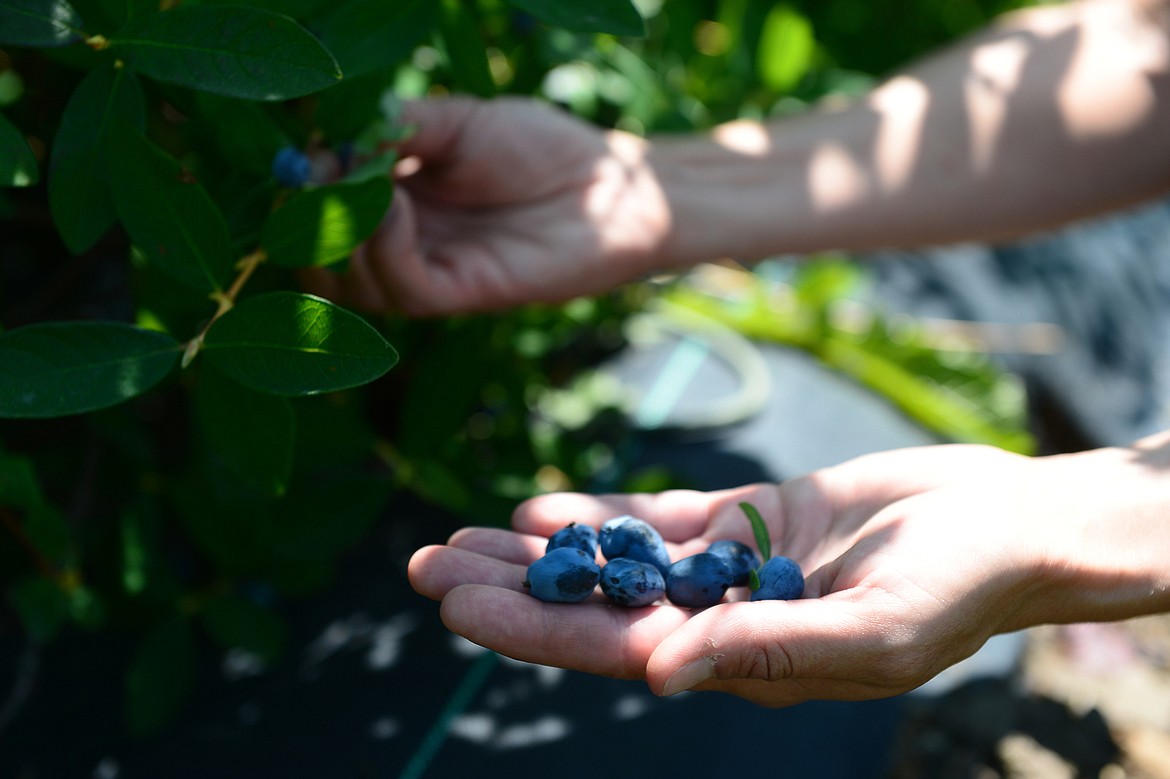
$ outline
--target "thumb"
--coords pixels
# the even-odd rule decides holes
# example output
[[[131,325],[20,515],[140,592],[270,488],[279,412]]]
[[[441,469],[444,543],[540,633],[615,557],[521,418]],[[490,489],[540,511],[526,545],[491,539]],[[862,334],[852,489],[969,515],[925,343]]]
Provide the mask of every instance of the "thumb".
[[[452,153],[471,122],[472,115],[484,103],[480,99],[469,96],[456,96],[402,101],[399,120],[411,130],[405,138],[395,144],[402,158],[417,156],[425,160],[441,160]]]
[[[916,631],[855,601],[828,597],[816,599],[724,603],[698,613],[661,642],[647,663],[647,683],[657,695],[672,695],[700,686],[706,689],[753,690],[750,696],[764,703],[790,703],[805,699],[864,699],[896,694],[914,688],[929,678],[912,643]]]

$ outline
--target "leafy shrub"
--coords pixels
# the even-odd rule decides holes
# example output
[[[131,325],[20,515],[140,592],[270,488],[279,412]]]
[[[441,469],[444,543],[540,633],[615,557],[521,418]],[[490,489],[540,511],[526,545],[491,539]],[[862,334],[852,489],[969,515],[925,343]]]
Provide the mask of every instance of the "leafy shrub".
[[[308,266],[343,268],[352,249],[370,234],[392,201],[396,98],[446,92],[539,94],[596,123],[641,132],[693,129],[738,116],[765,116],[840,91],[858,91],[883,70],[1002,11],[997,2],[774,2],[762,0],[671,0],[670,4],[621,0],[263,0],[232,4],[209,0],[0,0],[0,418],[0,569],[6,594],[33,641],[48,641],[67,625],[140,630],[141,642],[127,674],[128,722],[138,733],[156,726],[178,707],[195,658],[194,628],[271,661],[281,650],[284,627],[259,593],[300,593],[326,583],[339,554],[366,535],[394,490],[404,489],[457,511],[504,518],[513,502],[545,486],[582,486],[601,468],[598,453],[619,433],[601,415],[580,429],[532,422],[533,399],[568,382],[580,367],[621,345],[621,325],[649,293],[638,285],[593,300],[427,323],[367,317],[299,291],[294,271]],[[323,151],[364,162],[327,184],[304,184],[306,155]],[[872,35],[871,28],[887,22],[896,35]]]

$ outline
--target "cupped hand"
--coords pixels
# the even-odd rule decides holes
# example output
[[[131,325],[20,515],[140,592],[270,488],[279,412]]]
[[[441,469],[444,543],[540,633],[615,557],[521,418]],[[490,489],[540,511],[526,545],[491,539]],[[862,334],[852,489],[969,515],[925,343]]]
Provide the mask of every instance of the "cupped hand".
[[[416,591],[440,601],[444,624],[474,642],[519,659],[614,677],[645,679],[656,694],[672,694],[687,689],[722,690],[765,705],[787,705],[810,699],[863,699],[888,696],[912,689],[977,650],[989,636],[1026,625],[1043,554],[1021,517],[1036,508],[1031,487],[1035,460],[980,446],[938,446],[870,455],[778,485],[758,484],[727,491],[595,496],[556,493],[526,502],[514,513],[514,531],[473,527],[456,532],[447,545],[422,548],[412,558],[408,573]],[[752,544],[751,527],[737,504],[752,502],[769,522],[775,553],[795,558],[806,573],[806,595],[798,601],[725,602],[699,612],[663,604],[633,610],[610,606],[600,596],[583,604],[546,604],[524,593],[525,567],[543,553],[548,536],[573,520],[597,526],[613,516],[633,513],[658,527],[674,559],[701,551],[714,540],[731,538]]]
[[[309,290],[369,311],[397,310],[410,315],[433,315],[500,308],[524,302],[551,302],[603,291],[646,273],[668,226],[667,206],[644,159],[642,141],[626,133],[602,131],[549,106],[531,100],[511,98],[484,101],[463,97],[406,102],[402,118],[413,131],[399,146],[400,162],[393,205],[376,234],[355,253],[348,271],[340,276],[318,269],[305,272],[301,280]]]

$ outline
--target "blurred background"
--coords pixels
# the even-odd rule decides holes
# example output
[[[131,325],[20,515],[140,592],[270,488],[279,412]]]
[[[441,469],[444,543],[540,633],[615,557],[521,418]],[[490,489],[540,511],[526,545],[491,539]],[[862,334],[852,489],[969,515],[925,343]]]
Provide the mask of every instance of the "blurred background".
[[[997,639],[970,661],[907,697],[861,704],[811,704],[773,712],[713,695],[657,700],[641,686],[512,662],[445,633],[434,605],[409,591],[403,571],[410,552],[467,524],[505,524],[516,501],[550,490],[621,491],[722,487],[793,476],[874,450],[946,441],[976,441],[1034,455],[1123,443],[1166,426],[1170,379],[1170,203],[1159,202],[1005,246],[962,245],[856,256],[777,257],[749,267],[733,258],[564,305],[421,322],[387,318],[377,323],[402,357],[390,375],[358,390],[296,401],[291,487],[265,495],[207,452],[197,411],[178,382],[118,408],[63,420],[0,422],[0,574],[7,596],[0,614],[0,777],[361,777],[593,775],[624,762],[655,776],[758,770],[763,759],[798,777],[1170,777],[1170,624],[1164,619],[1043,629]],[[205,96],[159,93],[153,131],[203,167],[204,181],[228,213],[247,212],[238,177],[267,167],[273,148],[289,140],[351,151],[389,136],[398,99],[449,93],[536,95],[597,124],[643,134],[691,132],[734,118],[767,118],[801,111],[819,101],[858,96],[892,70],[1024,3],[987,0],[638,0],[648,33],[640,38],[578,32],[547,23],[505,0],[414,0],[372,13],[370,2],[264,4],[294,15],[334,50],[347,79],[319,95],[257,110]],[[6,328],[49,319],[105,316],[170,326],[193,315],[169,300],[167,283],[129,261],[125,239],[114,236],[75,256],[64,250],[37,192],[0,191],[0,320]],[[59,117],[73,63],[14,50],[0,53],[0,106],[25,115]]]

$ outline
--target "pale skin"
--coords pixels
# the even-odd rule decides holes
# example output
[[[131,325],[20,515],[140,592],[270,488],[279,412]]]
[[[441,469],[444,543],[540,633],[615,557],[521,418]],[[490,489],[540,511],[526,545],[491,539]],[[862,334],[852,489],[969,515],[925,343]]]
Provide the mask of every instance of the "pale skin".
[[[894,75],[863,99],[767,124],[734,123],[700,136],[646,139],[598,130],[534,102],[452,99],[409,103],[406,116],[418,131],[405,143],[395,203],[379,231],[355,257],[348,276],[308,273],[308,288],[367,310],[433,316],[599,293],[629,280],[726,256],[748,261],[773,254],[1010,238],[1170,192],[1170,0],[1096,0],[1019,13]],[[721,491],[618,496],[548,495],[523,503],[515,512],[512,531],[471,528],[413,555],[408,574],[418,592],[441,601],[444,624],[472,641],[521,659],[622,678],[644,679],[657,695],[699,688],[725,691],[768,706],[811,700],[885,697],[911,689],[977,650],[992,635],[1043,623],[1118,619],[1170,610],[1170,432],[1125,447],[1031,459],[976,445],[931,447],[874,454],[789,481]],[[546,537],[571,521],[599,523],[630,512],[660,527],[676,559],[720,538],[752,539],[738,501],[755,503],[768,520],[779,551],[800,561],[807,577],[806,597],[793,602],[727,602],[699,612],[663,605],[628,611],[596,602],[575,605],[543,604],[523,592],[524,567],[543,551]]]

